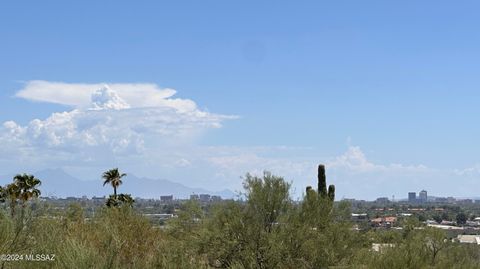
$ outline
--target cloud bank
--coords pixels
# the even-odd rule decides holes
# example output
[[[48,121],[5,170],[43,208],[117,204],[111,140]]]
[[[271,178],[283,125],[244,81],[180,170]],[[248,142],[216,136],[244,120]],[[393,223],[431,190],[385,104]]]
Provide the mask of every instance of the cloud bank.
[[[104,88],[104,83],[91,84],[75,83],[54,82],[39,80],[35,80],[26,82],[24,88],[17,92],[14,96],[34,101],[60,104],[80,108],[90,107],[92,101],[92,96],[100,89]],[[176,93],[175,90],[167,88],[162,89],[158,85],[150,83],[109,83],[108,87],[114,91],[118,96],[133,108],[159,107],[176,109],[175,110],[181,112],[188,112],[199,111],[194,101],[188,99],[172,98]]]
[[[141,154],[148,147],[169,143],[182,143],[190,141],[203,132],[209,129],[221,127],[223,121],[236,117],[232,116],[211,113],[200,110],[192,100],[173,98],[175,91],[171,89],[161,89],[154,84],[72,84],[56,82],[38,81],[26,82],[26,86],[15,95],[19,97],[34,101],[54,103],[72,106],[72,110],[63,112],[54,113],[45,119],[33,119],[26,125],[22,126],[13,121],[4,122],[0,130],[0,143],[6,146],[1,149],[3,158],[9,158],[7,153],[16,151],[30,154],[34,152],[44,153],[54,151],[61,154],[71,153],[69,159],[77,159],[76,156],[88,155],[84,159],[94,159],[100,156],[107,157],[113,157],[123,154]]]
[[[455,186],[457,192],[467,195],[475,189],[476,179],[480,175],[478,166],[461,170],[436,170],[420,164],[410,165],[395,163],[381,163],[373,161],[357,146],[349,146],[346,151],[335,156],[319,156],[320,149],[279,146],[275,147],[221,146],[198,145],[197,139],[212,129],[221,128],[224,122],[238,117],[209,112],[199,109],[194,101],[189,99],[175,98],[176,91],[172,89],[163,89],[152,83],[123,84],[119,83],[105,84],[86,84],[40,81],[29,81],[14,96],[31,101],[61,104],[70,107],[64,111],[56,112],[43,119],[34,119],[23,125],[11,120],[0,125],[0,169],[13,173],[21,171],[34,171],[47,168],[64,168],[70,173],[83,175],[90,179],[97,178],[101,171],[116,165],[139,176],[165,178],[195,187],[207,187],[213,190],[228,188],[235,190],[241,189],[241,176],[248,172],[260,175],[265,169],[282,176],[293,183],[296,197],[300,197],[306,185],[316,185],[316,166],[320,163],[326,164],[329,184],[337,184],[338,198],[351,197],[372,199],[379,196],[389,196],[394,193],[405,196],[408,191],[417,191],[425,188],[434,193],[444,194],[446,188],[437,182],[464,182]]]
[[[346,152],[332,160],[327,162],[327,166],[332,169],[336,169],[345,170],[354,173],[384,172],[426,172],[430,169],[423,165],[410,165],[396,164],[394,163],[385,165],[383,164],[376,164],[368,160],[362,150],[357,146],[350,146]]]

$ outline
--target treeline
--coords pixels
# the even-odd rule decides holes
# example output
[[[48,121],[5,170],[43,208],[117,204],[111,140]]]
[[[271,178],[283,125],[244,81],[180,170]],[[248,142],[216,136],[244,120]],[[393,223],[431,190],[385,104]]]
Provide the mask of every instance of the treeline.
[[[181,211],[162,228],[154,226],[146,218],[135,212],[130,203],[121,203],[116,206],[104,207],[91,218],[86,220],[82,207],[73,203],[64,214],[57,216],[48,215],[48,209],[41,206],[31,209],[31,202],[26,202],[23,213],[10,214],[8,198],[0,215],[0,254],[34,255],[39,254],[55,254],[54,260],[42,261],[2,261],[1,268],[413,268],[480,268],[480,248],[476,245],[462,245],[449,241],[441,230],[423,227],[413,219],[406,221],[402,230],[360,232],[354,229],[350,220],[349,204],[345,202],[334,202],[334,187],[326,187],[324,168],[319,167],[319,178],[317,191],[309,187],[303,200],[295,203],[290,196],[290,184],[282,178],[266,172],[260,177],[247,174],[244,179],[244,199],[240,201],[229,201],[218,203],[206,210],[193,200],[183,204]],[[111,178],[122,179],[117,170]],[[115,182],[114,195],[117,199],[116,188],[120,185]],[[376,250],[371,249],[373,244],[378,244]]]

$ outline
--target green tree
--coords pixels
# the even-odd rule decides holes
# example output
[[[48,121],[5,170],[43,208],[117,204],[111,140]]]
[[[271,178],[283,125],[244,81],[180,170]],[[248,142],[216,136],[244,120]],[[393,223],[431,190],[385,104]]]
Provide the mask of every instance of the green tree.
[[[465,213],[461,212],[456,215],[456,220],[458,225],[462,225],[465,224],[468,219]]]
[[[431,255],[431,265],[434,266],[436,262],[436,259],[440,251],[444,250],[448,245],[448,240],[445,238],[447,237],[444,231],[442,230],[430,227],[426,227],[424,231],[423,230],[423,235],[425,239],[425,245],[428,251]]]
[[[33,198],[39,197],[41,194],[41,192],[37,187],[41,185],[41,181],[33,175],[27,174],[17,174],[14,178],[14,183],[17,187],[18,185],[19,193],[19,197],[18,197],[22,203],[22,208],[26,208],[26,203]]]
[[[102,179],[103,177],[104,181],[103,185],[109,184],[113,187],[114,193],[115,194],[113,194],[116,199],[117,196],[117,188],[123,183],[121,179],[127,175],[124,173],[120,173],[118,169],[119,168],[114,168],[107,171],[102,174]]]
[[[170,268],[192,268],[192,262],[198,262],[201,258],[200,245],[208,240],[203,233],[205,216],[204,212],[198,202],[194,200],[189,200],[182,204],[176,218],[168,219],[167,226],[167,233],[170,238],[168,242],[167,253],[165,253],[165,258],[168,259],[170,264],[176,264]],[[168,266],[164,266],[161,268],[168,268]]]
[[[281,245],[284,246],[282,256],[284,261],[288,264],[285,268],[326,268],[330,266],[346,265],[354,256],[357,249],[362,247],[370,241],[365,239],[363,235],[352,230],[350,207],[350,204],[346,202],[341,202],[334,205],[332,200],[328,196],[323,196],[312,189],[309,189],[302,202],[297,206],[292,207],[288,215],[287,225],[282,226]]]
[[[437,223],[441,223],[442,222],[442,218],[441,215],[437,214],[436,213],[433,217],[433,218]]]
[[[281,227],[285,225],[284,218],[291,204],[291,200],[289,194],[290,184],[281,177],[273,175],[269,172],[264,172],[262,177],[253,176],[247,173],[244,183],[245,194],[247,199],[244,218],[248,226],[246,230],[246,236],[250,241],[247,252],[250,253],[250,264],[244,261],[243,267],[249,267],[253,264],[258,268],[273,268],[278,267],[282,260],[278,247],[279,246],[278,237]]]
[[[452,219],[447,212],[443,212],[441,216],[442,221],[443,220],[448,220],[446,221],[452,220]]]
[[[289,194],[290,185],[284,179],[265,171],[261,177],[248,174],[244,177],[245,202],[226,202],[217,204],[213,211],[213,217],[204,223],[206,228],[202,233],[200,248],[202,254],[206,256],[210,267],[231,268],[277,268],[281,266],[283,258],[281,253],[282,243],[281,231],[283,226],[287,225],[287,213],[292,204]]]
[[[278,219],[281,214],[286,212],[288,206],[291,201],[289,195],[290,184],[285,181],[282,177],[273,176],[270,172],[264,172],[263,177],[258,177],[247,174],[244,183],[244,188],[246,192],[247,204],[246,210],[249,215],[258,219],[261,223],[262,228],[267,232],[271,231],[274,225],[278,224]]]
[[[215,205],[212,211],[212,217],[207,220],[206,224],[206,228],[202,236],[205,240],[201,240],[200,247],[201,253],[205,253],[209,264],[212,267],[228,268],[232,267],[236,264],[249,264],[248,248],[250,241],[247,235],[248,223],[244,222],[245,210],[245,205],[234,201],[226,201]]]

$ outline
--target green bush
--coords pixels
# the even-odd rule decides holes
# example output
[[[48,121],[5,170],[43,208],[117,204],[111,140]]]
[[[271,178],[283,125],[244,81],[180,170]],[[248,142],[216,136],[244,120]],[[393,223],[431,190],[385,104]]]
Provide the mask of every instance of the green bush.
[[[8,204],[0,209],[0,254],[55,254],[55,261],[3,261],[0,268],[197,268],[397,268],[480,268],[480,248],[476,245],[466,245],[450,242],[441,230],[421,226],[416,218],[404,219],[402,230],[372,230],[361,232],[352,229],[349,204],[345,202],[335,203],[311,190],[302,201],[294,202],[289,195],[290,184],[280,177],[265,172],[261,177],[247,175],[245,179],[245,201],[226,201],[203,207],[195,201],[189,201],[181,205],[176,217],[170,220],[161,228],[156,226],[130,206],[110,207],[104,206],[96,210],[95,215],[89,218],[80,204],[71,204],[64,212],[56,213],[47,204],[34,201],[35,211],[30,210],[31,201],[12,216]],[[390,244],[379,252],[372,250],[372,243]]]

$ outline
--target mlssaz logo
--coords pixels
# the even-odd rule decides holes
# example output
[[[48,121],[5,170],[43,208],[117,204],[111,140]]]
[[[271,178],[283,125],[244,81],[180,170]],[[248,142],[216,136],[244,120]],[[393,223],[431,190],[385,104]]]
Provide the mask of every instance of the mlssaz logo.
[[[25,255],[25,260],[30,261],[55,261],[55,254],[29,254]]]

